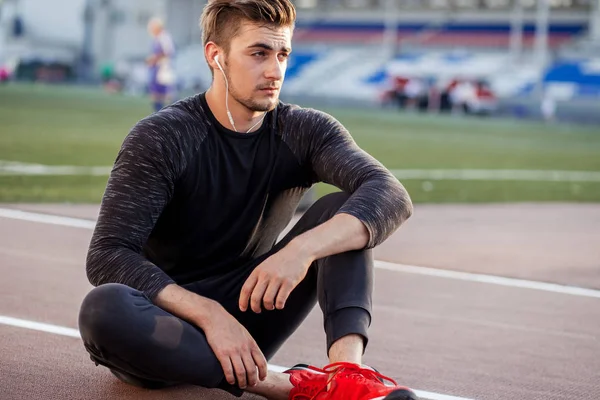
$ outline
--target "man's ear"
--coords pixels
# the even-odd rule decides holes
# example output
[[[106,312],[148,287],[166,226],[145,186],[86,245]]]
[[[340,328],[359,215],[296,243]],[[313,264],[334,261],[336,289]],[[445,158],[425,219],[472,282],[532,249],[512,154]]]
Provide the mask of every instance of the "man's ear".
[[[211,69],[216,70],[220,69],[218,64],[222,61],[218,57],[220,52],[220,48],[213,42],[208,42],[205,46],[205,57]]]

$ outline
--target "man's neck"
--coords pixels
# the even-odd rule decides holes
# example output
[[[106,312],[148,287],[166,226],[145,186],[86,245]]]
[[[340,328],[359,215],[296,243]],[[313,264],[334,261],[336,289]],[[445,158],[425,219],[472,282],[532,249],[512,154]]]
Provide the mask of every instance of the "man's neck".
[[[211,111],[219,123],[223,126],[229,129],[244,133],[253,127],[253,131],[258,129],[262,125],[258,122],[263,118],[264,114],[250,111],[235,101],[229,94],[229,110],[236,126],[234,127],[231,123],[227,114],[227,110],[225,101],[226,91],[211,86],[205,95],[207,103]]]

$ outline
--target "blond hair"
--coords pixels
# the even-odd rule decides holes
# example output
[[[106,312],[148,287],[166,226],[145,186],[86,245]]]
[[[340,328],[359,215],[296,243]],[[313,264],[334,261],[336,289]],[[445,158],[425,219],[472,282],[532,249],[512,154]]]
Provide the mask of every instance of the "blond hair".
[[[155,26],[155,27],[163,29],[165,25],[163,19],[159,17],[155,16],[155,17],[150,18],[148,22],[148,26]]]
[[[296,9],[290,0],[209,0],[203,11],[201,18],[202,40],[204,45],[211,41],[223,48],[225,52],[229,51],[231,40],[238,34],[242,22],[246,21],[270,27],[294,27],[296,18]]]

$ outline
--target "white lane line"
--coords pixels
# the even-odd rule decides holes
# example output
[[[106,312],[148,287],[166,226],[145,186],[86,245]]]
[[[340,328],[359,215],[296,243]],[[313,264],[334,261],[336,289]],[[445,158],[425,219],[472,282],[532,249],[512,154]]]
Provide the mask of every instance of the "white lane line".
[[[417,395],[418,396],[423,399],[438,400],[475,400],[473,399],[441,394],[433,392],[418,390],[414,390],[414,391]]]
[[[0,324],[28,329],[70,337],[81,338],[79,331],[76,329],[43,323],[9,317],[0,315]],[[474,400],[471,399],[446,395],[427,391],[415,390],[415,393],[420,397],[424,399],[435,400]],[[286,370],[286,367],[270,364],[269,365],[269,370],[276,372],[282,372]]]
[[[439,180],[486,180],[519,181],[586,182],[600,182],[600,171],[534,170],[466,169],[392,169],[390,170],[398,179]],[[48,176],[75,175],[108,176],[112,170],[112,166],[82,166],[60,165],[48,165],[33,163],[26,163],[14,161],[0,160],[0,175],[27,175]]]
[[[18,220],[40,223],[63,226],[78,228],[91,229],[95,228],[95,221],[68,217],[45,214],[35,213],[12,209],[0,208],[0,217]]]
[[[0,324],[29,329],[43,332],[56,334],[64,336],[79,338],[81,337],[79,331],[75,329],[54,325],[26,320],[9,317],[0,315]]]
[[[391,172],[399,179],[436,180],[462,180],[505,181],[539,181],[562,182],[600,182],[600,172],[596,171],[577,171],[545,170],[509,170],[475,169],[392,169]]]
[[[489,275],[463,272],[441,269],[408,265],[376,260],[375,263],[376,268],[405,273],[432,276],[442,278],[499,285],[516,288],[521,288],[585,297],[600,298],[600,290],[583,288],[579,287],[526,280]],[[88,229],[93,229],[96,221],[75,218],[58,216],[8,209],[0,208],[0,217],[56,225]]]
[[[27,175],[58,176],[63,175],[72,176],[76,175],[97,176],[108,176],[112,168],[113,167],[102,167],[94,166],[90,167],[84,166],[55,166],[8,161],[0,160],[0,175]]]
[[[377,268],[393,271],[458,280],[475,282],[492,284],[517,288],[523,288],[585,297],[600,298],[600,290],[542,282],[503,277],[499,276],[471,273],[440,269],[400,264],[382,261],[377,260],[375,264]]]

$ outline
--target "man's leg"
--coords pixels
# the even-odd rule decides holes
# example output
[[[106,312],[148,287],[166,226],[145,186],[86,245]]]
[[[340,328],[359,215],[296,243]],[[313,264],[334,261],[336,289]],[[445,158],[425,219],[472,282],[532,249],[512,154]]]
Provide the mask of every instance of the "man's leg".
[[[333,193],[325,196],[313,204],[284,238],[269,252],[246,265],[243,272],[233,271],[224,276],[218,278],[219,284],[212,280],[197,282],[192,290],[201,295],[211,291],[210,287],[219,287],[221,292],[217,294],[213,293],[210,297],[218,301],[249,330],[267,359],[271,358],[288,337],[295,331],[315,305],[317,298],[323,312],[328,352],[332,360],[360,362],[367,339],[367,332],[371,319],[373,275],[373,256],[371,250],[360,250],[334,255],[315,261],[304,280],[293,290],[283,310],[266,311],[256,314],[250,310],[242,313],[239,309],[239,298],[242,286],[252,271],[264,260],[287,244],[295,237],[325,222],[335,215],[349,197],[347,193]],[[268,326],[277,326],[278,329],[264,329]]]
[[[324,315],[324,325],[327,337],[327,346],[330,362],[346,361],[360,364],[368,339],[367,331],[371,321],[373,278],[373,255],[371,250],[358,250],[329,256],[315,262],[318,272],[318,293],[319,303]],[[316,202],[304,215],[278,246],[284,246],[296,236],[325,222],[335,215],[348,198],[348,194],[342,192],[325,196]]]
[[[241,313],[238,304],[241,287],[253,269],[269,256],[283,247],[295,237],[315,227],[331,218],[345,202],[349,196],[344,193],[336,193],[323,197],[310,207],[300,220],[272,251],[247,265],[244,274],[234,273],[222,280],[225,285],[222,289],[230,294],[221,302],[228,311],[245,326],[254,338],[268,360],[273,356],[285,341],[297,328],[316,304],[317,298],[323,312],[328,352],[331,362],[345,361],[360,364],[367,340],[367,330],[371,321],[371,315],[373,271],[373,256],[370,250],[353,251],[330,256],[317,261],[310,268],[305,278],[292,292],[283,310],[262,311],[259,315],[250,310]],[[264,395],[265,393],[260,386],[248,390]],[[197,291],[202,292],[202,286],[208,283],[199,281]],[[286,385],[289,389],[289,380],[285,379]]]
[[[357,250],[334,255],[316,261],[314,266],[318,273],[317,286],[318,300],[323,312],[330,365],[324,369],[326,380],[321,377],[308,379],[303,385],[313,397],[316,393],[314,389],[321,393],[328,387],[323,399],[418,400],[417,396],[409,388],[395,385],[395,382],[372,369],[362,365],[362,357],[368,340],[367,331],[371,321],[371,317],[374,261],[371,250]],[[334,215],[349,197],[346,193],[327,195],[314,204],[278,246],[283,246],[294,237],[326,221]],[[382,380],[389,380],[394,386],[387,386]]]
[[[148,388],[158,388],[177,383],[188,383],[211,388],[219,387],[223,377],[223,372],[203,333],[197,328],[157,307],[142,293],[125,285],[115,284],[105,284],[94,289],[84,298],[79,317],[79,326],[84,345],[94,362],[108,367],[121,379],[129,383]]]
[[[155,92],[151,94],[151,96],[152,104],[154,112],[158,112],[159,111],[165,106],[165,102],[164,97],[162,94],[163,93]]]
[[[244,391],[227,383],[221,366],[200,330],[154,305],[140,292],[127,286],[118,284],[106,284],[93,289],[84,300],[80,313],[79,324],[84,345],[95,364],[106,366],[118,378],[126,383],[148,389],[159,389],[183,383],[225,390],[239,397]],[[287,400],[292,385],[287,374],[270,373],[265,381],[259,383],[252,391],[264,395],[273,400]]]

